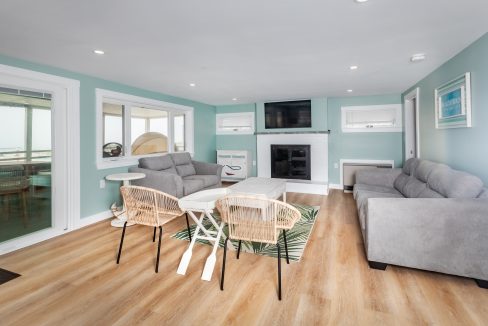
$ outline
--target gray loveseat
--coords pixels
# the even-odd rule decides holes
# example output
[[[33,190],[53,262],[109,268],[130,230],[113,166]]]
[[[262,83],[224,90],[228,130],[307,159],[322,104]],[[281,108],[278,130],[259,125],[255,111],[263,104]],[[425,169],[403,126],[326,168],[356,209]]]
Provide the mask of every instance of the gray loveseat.
[[[189,153],[173,153],[155,157],[140,158],[138,167],[129,168],[129,172],[140,172],[146,174],[146,178],[133,181],[132,184],[151,188],[159,190],[179,198],[201,190],[220,187],[221,185],[221,178],[222,166],[217,164],[200,162],[192,160]]]
[[[357,172],[353,195],[357,204],[360,225],[367,257],[370,267],[384,270],[388,264],[403,266],[474,278],[480,287],[488,288],[488,190],[479,178],[464,172],[454,170],[446,165],[418,159],[409,159],[402,169],[388,169],[362,170]]]

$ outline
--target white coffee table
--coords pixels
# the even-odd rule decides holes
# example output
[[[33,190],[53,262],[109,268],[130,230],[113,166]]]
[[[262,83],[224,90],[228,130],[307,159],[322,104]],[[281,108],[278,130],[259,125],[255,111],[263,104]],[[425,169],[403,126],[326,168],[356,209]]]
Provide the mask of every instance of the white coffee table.
[[[207,258],[201,278],[203,280],[210,282],[216,261],[216,253],[222,233],[224,222],[220,221],[220,225],[211,214],[214,212],[216,200],[224,196],[230,192],[228,188],[216,188],[198,192],[179,199],[178,203],[181,209],[186,211],[197,225],[197,227],[193,235],[189,246],[183,255],[177,271],[178,274],[185,275],[192,256],[192,251],[196,240],[201,239],[213,242],[213,248],[211,253]],[[204,219],[208,219],[216,230],[208,230],[203,224]],[[198,218],[196,213],[200,213]]]
[[[242,194],[261,195],[267,198],[272,199],[277,199],[282,196],[283,198],[283,202],[286,202],[286,181],[282,179],[277,179],[257,177],[252,177],[245,180],[235,184],[229,187],[230,191],[234,194]]]
[[[142,179],[147,176],[143,173],[121,173],[117,174],[106,175],[105,179],[111,181],[122,181],[124,186],[130,185],[130,181],[133,180]],[[124,203],[122,209],[117,208],[115,203],[110,207],[113,213],[116,218],[111,221],[111,225],[114,227],[123,227],[127,219],[125,205]],[[127,226],[131,226],[135,224],[128,221]]]

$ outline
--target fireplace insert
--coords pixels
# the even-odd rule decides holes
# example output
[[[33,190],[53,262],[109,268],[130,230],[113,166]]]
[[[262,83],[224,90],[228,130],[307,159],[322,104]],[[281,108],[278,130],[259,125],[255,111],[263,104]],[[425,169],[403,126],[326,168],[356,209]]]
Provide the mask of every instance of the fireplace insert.
[[[311,170],[310,145],[271,145],[271,178],[295,179],[311,180]]]

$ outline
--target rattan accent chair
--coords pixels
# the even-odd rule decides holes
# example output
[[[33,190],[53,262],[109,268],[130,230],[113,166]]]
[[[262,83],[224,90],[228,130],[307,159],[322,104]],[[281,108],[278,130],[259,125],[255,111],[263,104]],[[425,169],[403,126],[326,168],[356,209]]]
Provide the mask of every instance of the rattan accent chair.
[[[291,229],[300,217],[300,213],[295,207],[283,202],[266,198],[246,195],[229,195],[220,199],[216,202],[216,206],[220,213],[222,219],[228,226],[229,234],[225,241],[220,287],[223,292],[227,247],[228,239],[238,240],[237,260],[239,257],[242,240],[247,241],[275,244],[277,248],[278,266],[278,299],[281,300],[281,252],[278,240],[280,229],[284,232],[284,238],[287,263],[289,263],[288,254],[288,249],[286,239],[286,230]]]
[[[178,199],[172,196],[154,189],[136,186],[122,186],[121,191],[125,206],[128,220],[124,223],[117,259],[117,264],[119,264],[127,222],[132,222],[136,224],[154,227],[153,238],[153,242],[155,242],[156,228],[159,228],[159,238],[155,271],[158,274],[160,250],[162,234],[162,225],[186,213],[180,209],[178,205]]]

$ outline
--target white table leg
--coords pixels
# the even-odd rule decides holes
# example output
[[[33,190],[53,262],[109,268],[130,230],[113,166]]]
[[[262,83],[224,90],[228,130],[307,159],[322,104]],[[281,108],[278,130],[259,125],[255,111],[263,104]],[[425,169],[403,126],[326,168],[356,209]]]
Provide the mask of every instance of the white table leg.
[[[216,261],[216,252],[219,246],[220,239],[221,237],[224,224],[224,222],[221,222],[219,227],[218,228],[218,232],[215,238],[214,245],[211,253],[208,257],[205,264],[201,279],[206,281],[210,281],[213,273]],[[213,223],[214,221],[213,217],[209,216],[208,217]]]
[[[188,213],[191,217],[197,224],[197,227],[195,231],[189,246],[183,255],[177,270],[177,274],[184,275],[185,275],[192,256],[192,253],[193,247],[198,237],[198,235],[200,231],[203,227],[202,223],[204,216],[205,218],[205,213],[202,212],[199,221],[192,211],[188,211]]]
[[[114,215],[116,218],[111,221],[111,226],[120,228],[124,226],[124,224],[127,220],[126,210],[125,203],[123,203],[122,210],[117,210],[118,214],[117,215],[114,211]],[[124,186],[129,186],[130,184],[130,180],[124,180],[123,183]],[[131,222],[127,222],[127,226],[131,226],[135,224],[136,223]],[[113,212],[113,209],[116,204],[114,203],[111,208]]]
[[[286,204],[286,192],[287,191],[283,192],[282,198],[284,203],[285,202]]]

